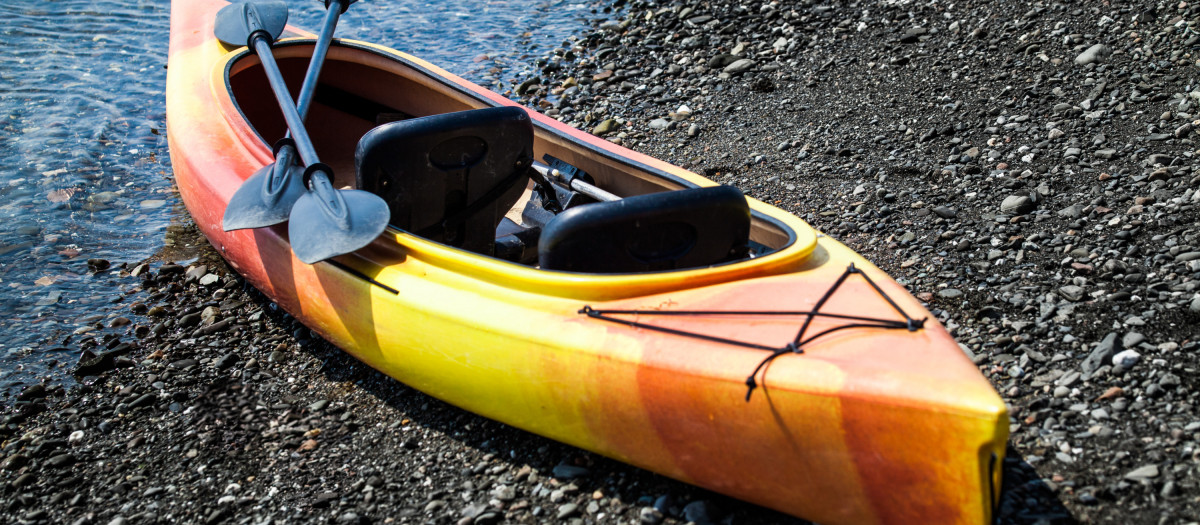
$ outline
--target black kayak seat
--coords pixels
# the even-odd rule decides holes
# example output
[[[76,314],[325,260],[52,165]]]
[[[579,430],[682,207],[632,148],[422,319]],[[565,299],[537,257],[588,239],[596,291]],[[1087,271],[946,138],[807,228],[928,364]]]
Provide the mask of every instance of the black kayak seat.
[[[393,226],[445,244],[488,255],[493,253],[497,227],[525,189],[533,159],[533,128],[528,114],[519,107],[500,107],[441,114],[392,122],[375,127],[360,139],[355,153],[357,188],[376,193],[388,203]]]
[[[546,225],[538,241],[539,264],[543,269],[590,273],[627,273],[705,267],[743,257],[748,250],[751,215],[746,199],[740,190],[730,185],[672,191],[629,197],[614,201],[586,204],[562,212]]]

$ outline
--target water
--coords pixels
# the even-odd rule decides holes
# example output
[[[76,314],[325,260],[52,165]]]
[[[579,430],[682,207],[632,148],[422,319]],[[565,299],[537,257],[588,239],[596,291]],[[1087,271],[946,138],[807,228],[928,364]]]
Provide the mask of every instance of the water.
[[[0,395],[8,396],[29,383],[65,381],[83,340],[111,333],[128,339],[129,326],[112,326],[126,310],[124,304],[139,299],[136,279],[118,277],[116,265],[155,258],[186,262],[196,252],[173,234],[189,222],[172,180],[166,140],[164,91],[170,9],[168,0],[31,0],[0,3],[0,41],[6,52],[0,55],[0,328]],[[533,60],[583,30],[597,0],[416,1],[367,0],[354,3],[340,21],[337,36],[378,42],[419,56],[482,85],[500,89],[532,68]],[[324,2],[291,0],[291,23],[315,31],[320,29]],[[102,270],[88,263],[95,258],[113,262],[114,267]]]

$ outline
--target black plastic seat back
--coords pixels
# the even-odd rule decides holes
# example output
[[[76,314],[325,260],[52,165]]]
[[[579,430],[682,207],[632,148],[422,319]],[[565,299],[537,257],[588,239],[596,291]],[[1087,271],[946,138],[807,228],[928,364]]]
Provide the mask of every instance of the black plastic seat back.
[[[747,253],[751,215],[746,199],[739,189],[729,186],[719,186],[666,192],[630,197],[615,201],[582,205],[562,212],[544,228],[538,243],[539,264],[545,269],[592,273],[626,273],[704,267],[742,257]]]
[[[522,108],[501,107],[442,114],[388,123],[374,128],[360,139],[356,153],[357,186],[382,197],[389,205],[392,225],[439,242],[489,255],[493,253],[496,227],[524,191],[533,157],[533,128],[529,117]]]

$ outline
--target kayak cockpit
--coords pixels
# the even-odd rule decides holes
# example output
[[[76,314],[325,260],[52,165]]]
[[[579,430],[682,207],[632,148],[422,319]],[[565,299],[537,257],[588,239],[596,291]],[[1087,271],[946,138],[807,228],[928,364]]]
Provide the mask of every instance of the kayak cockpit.
[[[436,242],[493,257],[545,269],[591,273],[636,273],[707,267],[739,262],[785,249],[796,241],[796,233],[784,222],[751,209],[741,192],[731,187],[698,187],[694,182],[632,160],[536,123],[520,107],[503,105],[465,87],[433,76],[416,64],[351,45],[337,45],[329,56],[305,124],[321,159],[334,170],[334,187],[363,189],[381,196],[388,203],[393,227]],[[226,79],[232,100],[249,126],[269,145],[285,135],[286,128],[255,55],[245,54],[226,63]],[[299,85],[307,66],[312,41],[282,42],[274,48],[279,67],[290,87]]]

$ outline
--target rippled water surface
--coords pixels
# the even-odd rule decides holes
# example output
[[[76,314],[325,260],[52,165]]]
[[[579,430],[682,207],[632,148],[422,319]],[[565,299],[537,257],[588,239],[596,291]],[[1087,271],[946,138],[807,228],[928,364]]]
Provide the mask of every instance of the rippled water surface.
[[[0,3],[0,41],[6,52],[0,55],[0,323],[0,391],[5,395],[37,381],[62,381],[85,339],[111,333],[125,337],[129,327],[120,325],[125,302],[137,299],[136,279],[117,276],[120,263],[134,264],[152,257],[187,262],[189,251],[173,233],[188,221],[173,184],[166,142],[164,93],[170,2],[166,0],[81,1],[24,0]],[[354,3],[339,23],[338,36],[378,42],[415,54],[488,87],[503,87],[516,71],[529,68],[532,58],[584,29],[584,19],[592,16],[593,0],[435,1],[428,2],[365,0]],[[322,1],[290,0],[291,23],[317,31],[324,15]]]

